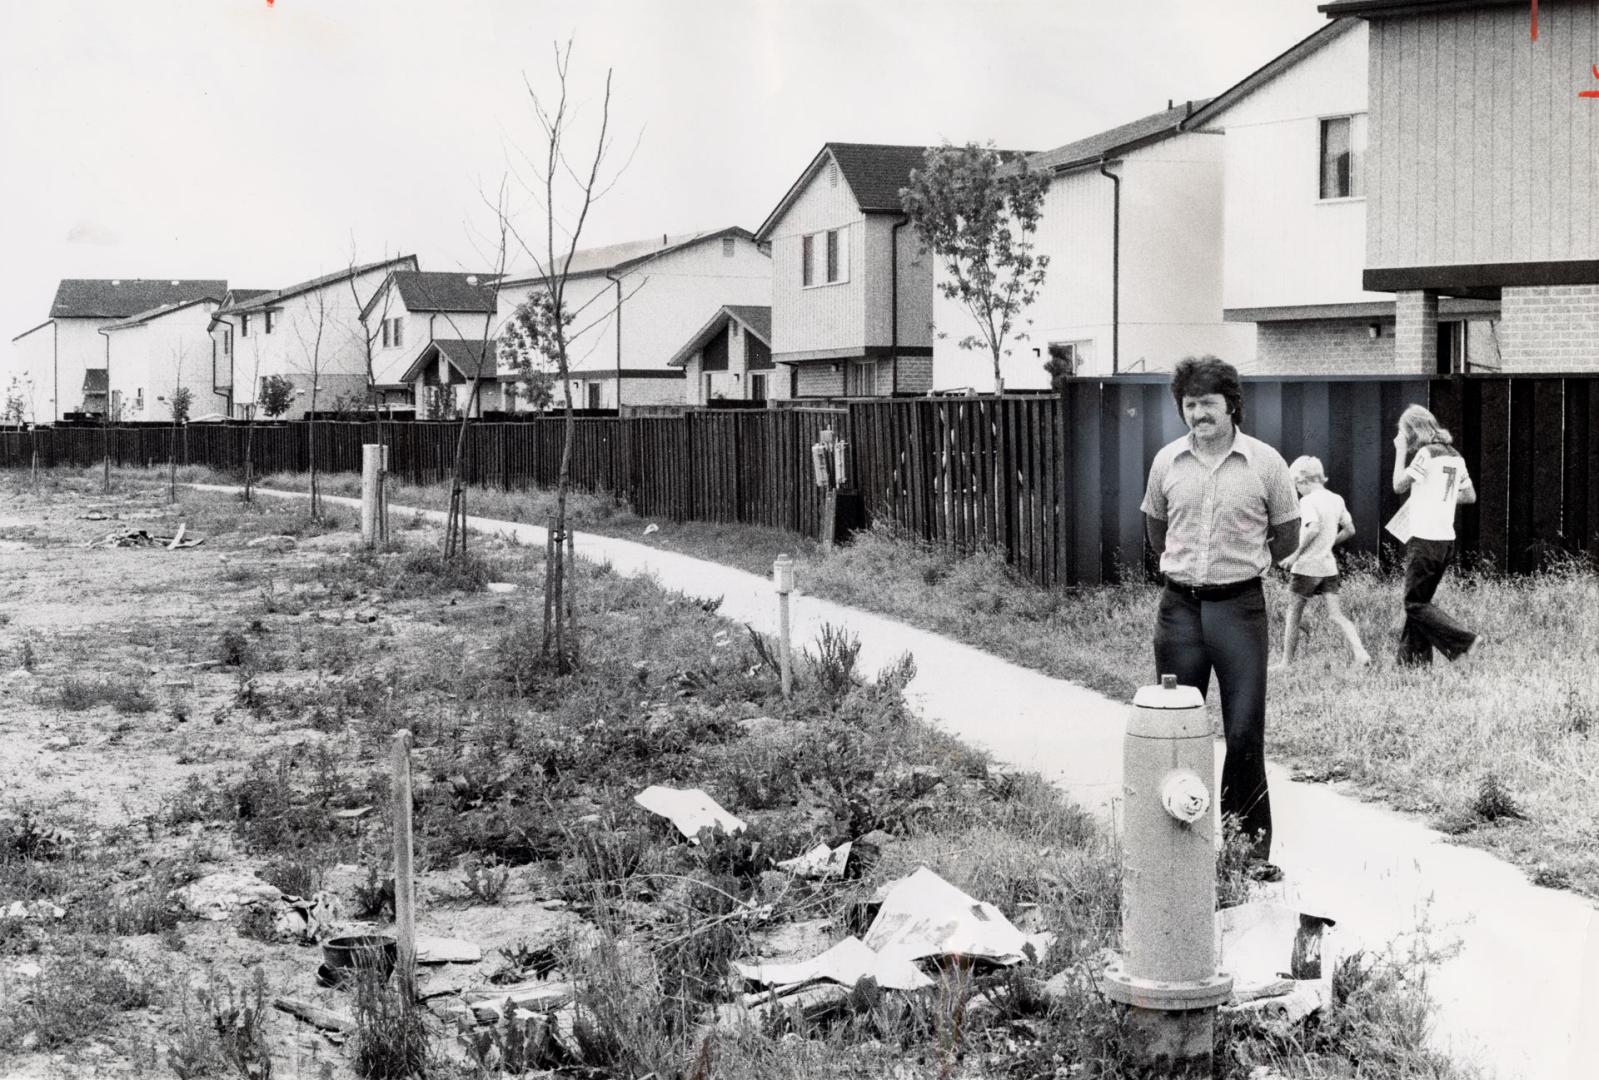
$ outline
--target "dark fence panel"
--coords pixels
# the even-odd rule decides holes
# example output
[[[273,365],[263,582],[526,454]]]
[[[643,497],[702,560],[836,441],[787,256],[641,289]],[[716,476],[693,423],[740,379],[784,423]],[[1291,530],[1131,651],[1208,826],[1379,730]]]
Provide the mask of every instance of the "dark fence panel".
[[[1140,509],[1149,463],[1160,447],[1185,432],[1163,375],[1069,380],[1060,395],[854,401],[845,408],[797,406],[761,411],[692,411],[679,416],[578,418],[569,471],[574,490],[612,493],[643,517],[759,524],[819,536],[824,499],[811,474],[810,448],[829,427],[850,442],[849,479],[873,517],[895,522],[911,535],[959,550],[997,548],[1019,572],[1042,584],[1091,584],[1139,576],[1152,567]],[[1393,558],[1381,527],[1403,501],[1391,490],[1392,438],[1400,412],[1411,402],[1428,404],[1455,436],[1478,488],[1479,503],[1462,508],[1457,524],[1461,552],[1508,571],[1528,571],[1558,551],[1599,554],[1599,377],[1537,376],[1246,378],[1244,429],[1278,448],[1287,461],[1306,453],[1322,458],[1332,488],[1344,496],[1358,527],[1352,550]],[[461,429],[457,422],[327,422],[257,425],[195,425],[178,435],[178,459],[237,474],[248,458],[256,475],[305,470],[314,452],[320,470],[358,472],[363,443],[388,439],[394,473],[419,485],[448,479]],[[463,476],[471,484],[508,489],[555,486],[560,469],[565,424],[553,417],[526,422],[477,422],[467,428]],[[120,465],[162,465],[175,451],[170,428],[57,428],[0,433],[0,467],[27,468],[36,448],[41,466],[93,466],[108,456]]]

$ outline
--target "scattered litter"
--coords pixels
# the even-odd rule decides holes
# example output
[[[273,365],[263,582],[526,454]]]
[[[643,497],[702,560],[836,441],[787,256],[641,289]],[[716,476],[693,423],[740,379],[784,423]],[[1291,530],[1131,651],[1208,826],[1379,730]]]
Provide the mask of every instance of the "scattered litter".
[[[670,820],[691,843],[698,843],[699,830],[720,828],[730,835],[743,831],[747,826],[742,820],[726,811],[701,789],[677,789],[653,784],[635,796],[635,802],[644,809]]]
[[[415,961],[420,964],[475,963],[482,959],[482,951],[479,946],[471,942],[456,939],[422,936],[415,937]]]
[[[826,880],[844,876],[852,846],[852,842],[846,842],[836,848],[831,848],[823,842],[799,856],[778,862],[778,866],[803,878]]]
[[[753,983],[774,987],[773,998],[811,982],[825,981],[852,988],[862,977],[871,976],[884,989],[913,990],[931,986],[933,982],[909,959],[900,955],[884,955],[877,953],[856,937],[847,937],[816,957],[805,961],[751,964],[735,963],[733,968],[743,978]]]
[[[659,525],[655,523],[650,523],[643,529],[643,535],[647,536],[659,531]]]
[[[323,889],[308,899],[289,895],[281,896],[277,902],[279,906],[274,916],[274,929],[283,936],[305,942],[315,942],[344,918],[343,906],[336,894]]]
[[[91,510],[82,515],[84,520],[99,521],[110,520],[112,516],[100,510]]]
[[[743,1002],[724,1004],[717,1007],[716,1021],[719,1026],[736,1027],[746,1023],[761,1027],[774,1015],[793,1014],[805,1022],[816,1022],[839,1008],[848,998],[852,991],[835,983],[820,983],[791,994],[770,1000],[752,1007]]]
[[[1055,938],[1052,933],[1028,935],[1017,929],[993,904],[977,901],[923,866],[909,876],[891,884],[883,898],[882,905],[865,936],[865,944],[878,953],[898,955],[911,961],[936,956],[977,958],[1004,965],[1042,959]]]
[[[543,910],[550,911],[554,911],[563,910],[569,906],[569,901],[559,898],[550,898],[539,901],[539,905]]]
[[[574,990],[572,983],[561,981],[533,981],[504,987],[486,987],[467,991],[462,995],[474,1018],[480,1022],[490,1022],[503,1016],[507,1008],[516,1008],[533,1011],[548,1011],[562,1006],[573,1000]]]
[[[172,895],[193,915],[208,920],[221,920],[229,918],[237,909],[260,903],[274,903],[284,896],[279,889],[251,874],[229,871],[223,871],[203,877],[174,891]]]
[[[174,550],[181,546],[186,532],[186,524],[181,522],[173,538],[167,545],[168,550]]]
[[[1331,949],[1336,940],[1324,932],[1336,922],[1324,916],[1301,912],[1284,904],[1260,901],[1223,909],[1217,917],[1220,967],[1234,976],[1234,992],[1224,1010],[1256,1013],[1282,1023],[1294,1023],[1324,1007],[1331,1000],[1331,974],[1336,962]]]
[[[173,536],[164,536],[152,534],[143,529],[132,529],[125,527],[105,535],[102,539],[86,543],[85,548],[108,548],[162,547],[168,550],[185,549],[198,546],[203,543],[203,539],[184,539],[184,530],[181,526],[179,532]]]
[[[355,1020],[349,1015],[317,1006],[301,1000],[285,997],[276,997],[273,1001],[274,1007],[300,1019],[311,1023],[319,1029],[340,1033],[354,1030]]]
[[[4,909],[4,916],[9,919],[56,920],[63,918],[65,914],[65,909],[45,899],[37,899],[30,902],[14,901]]]
[[[14,964],[10,969],[13,974],[22,978],[37,978],[43,969],[39,963],[28,961]]]
[[[358,820],[369,814],[373,808],[370,804],[353,808],[341,809],[333,812],[332,816],[336,819],[350,821]]]
[[[487,591],[491,593],[502,594],[512,593],[518,590],[518,584],[510,582],[489,582],[486,586]]]

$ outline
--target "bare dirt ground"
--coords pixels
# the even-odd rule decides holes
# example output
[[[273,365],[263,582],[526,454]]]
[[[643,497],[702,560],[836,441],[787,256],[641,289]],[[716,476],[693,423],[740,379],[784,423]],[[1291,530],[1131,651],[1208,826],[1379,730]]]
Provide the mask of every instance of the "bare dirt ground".
[[[9,923],[12,935],[42,937],[73,921],[70,909],[95,903],[94,890],[149,890],[148,869],[166,859],[184,865],[187,873],[262,872],[266,859],[241,852],[228,822],[193,820],[174,830],[164,823],[185,818],[184,804],[238,775],[243,764],[272,749],[295,748],[308,762],[323,744],[354,738],[317,729],[311,710],[255,711],[240,703],[245,682],[265,697],[352,680],[373,657],[462,651],[465,625],[504,616],[505,600],[489,594],[454,594],[444,600],[376,603],[376,596],[291,580],[310,563],[348,557],[354,541],[346,514],[344,532],[299,538],[290,550],[248,546],[251,538],[304,528],[302,510],[266,506],[267,520],[244,532],[188,528],[205,543],[191,549],[88,547],[124,527],[171,535],[178,520],[158,488],[103,496],[77,484],[35,492],[8,482],[0,506],[0,815],[26,813],[92,855],[82,891],[52,897],[69,915]],[[157,1008],[127,1012],[95,1037],[57,1050],[0,1057],[0,1073],[8,1077],[147,1076],[184,1030],[182,996],[246,987],[260,971],[269,991],[348,1011],[348,995],[316,985],[319,953],[308,945],[241,938],[235,921],[185,919],[177,932],[120,937],[130,963],[160,974]],[[509,895],[496,908],[472,907],[457,875],[431,870],[419,875],[419,934],[468,939],[482,948],[484,963],[423,968],[422,992],[486,982],[498,947],[557,936],[575,920],[531,895]],[[273,1044],[275,1076],[348,1075],[348,1069],[322,1035],[282,1018],[273,1027],[289,1037]],[[244,675],[218,658],[219,641],[231,628],[271,640],[283,670]],[[361,882],[361,866],[384,863],[357,821],[342,846],[346,861],[325,867],[324,887],[346,895]],[[27,990],[31,952],[0,948],[0,1012]],[[69,687],[106,700],[83,707],[62,700]],[[381,772],[382,746],[354,749]]]

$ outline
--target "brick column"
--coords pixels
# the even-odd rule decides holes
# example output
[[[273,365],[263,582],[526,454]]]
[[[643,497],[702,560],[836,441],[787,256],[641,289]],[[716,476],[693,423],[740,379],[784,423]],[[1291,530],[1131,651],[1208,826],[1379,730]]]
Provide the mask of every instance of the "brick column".
[[[1425,290],[1400,291],[1396,296],[1395,355],[1395,371],[1404,374],[1432,374],[1437,370],[1438,296],[1436,292]]]

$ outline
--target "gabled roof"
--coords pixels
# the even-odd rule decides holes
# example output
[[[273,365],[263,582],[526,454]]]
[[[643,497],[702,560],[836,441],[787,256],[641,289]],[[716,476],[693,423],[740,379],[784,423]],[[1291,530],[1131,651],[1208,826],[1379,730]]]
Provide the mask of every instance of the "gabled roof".
[[[242,299],[235,297],[234,302],[214,314],[221,315],[259,311],[272,307],[287,299],[362,275],[377,270],[408,264],[415,269],[416,258],[413,254],[392,259],[346,268],[277,290]]]
[[[668,361],[667,367],[682,367],[726,326],[730,320],[736,319],[748,331],[769,347],[771,312],[770,306],[724,305]]]
[[[50,312],[50,318],[109,318],[122,319],[164,304],[183,302],[201,297],[222,298],[227,288],[226,279],[63,279],[59,284]]]
[[[219,303],[221,298],[202,296],[185,302],[162,305],[100,328],[101,333],[126,329],[145,325],[161,317],[204,303]]]
[[[753,234],[741,227],[734,226],[716,230],[670,236],[663,234],[659,240],[652,238],[581,250],[572,254],[567,271],[568,277],[624,270],[695,245],[727,237],[754,240]],[[544,281],[547,277],[535,272],[509,275],[500,282],[502,286],[524,285]]]
[[[755,233],[757,241],[768,240],[771,230],[830,159],[835,162],[862,212],[901,212],[899,191],[908,184],[910,173],[925,163],[926,146],[829,142],[824,144]]]
[[[423,349],[401,377],[400,383],[410,384],[420,377],[427,365],[441,356],[466,378],[473,378],[478,371],[481,359],[481,377],[488,380],[497,377],[497,343],[491,339],[455,339],[435,338]]]
[[[1379,17],[1419,14],[1427,14],[1487,7],[1508,6],[1512,4],[1525,7],[1527,0],[1336,0],[1319,5],[1318,10],[1332,18],[1343,16]]]
[[[82,389],[86,394],[105,394],[108,388],[108,371],[104,368],[92,368],[86,370]]]
[[[1184,130],[1197,130],[1212,122],[1227,110],[1357,26],[1358,20],[1351,18],[1339,18],[1333,20],[1273,59],[1194,111],[1181,125]]]
[[[398,270],[392,272],[361,311],[363,320],[373,310],[386,289],[394,287],[407,311],[415,313],[446,312],[494,313],[496,301],[492,273],[472,274],[467,272],[441,271]]]
[[[1046,172],[1062,172],[1092,164],[1113,156],[1156,143],[1181,133],[1183,119],[1206,103],[1207,99],[1184,103],[1032,156],[1027,161],[1032,170]]]

